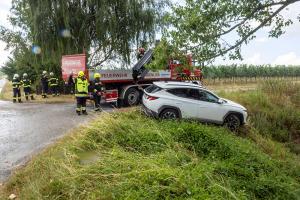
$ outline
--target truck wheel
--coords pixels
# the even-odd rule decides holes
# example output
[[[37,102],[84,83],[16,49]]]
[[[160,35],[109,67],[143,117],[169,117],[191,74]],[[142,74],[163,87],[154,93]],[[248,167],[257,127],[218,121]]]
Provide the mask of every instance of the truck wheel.
[[[125,104],[128,106],[132,106],[137,105],[140,101],[140,92],[135,88],[129,88],[126,92],[124,99]]]

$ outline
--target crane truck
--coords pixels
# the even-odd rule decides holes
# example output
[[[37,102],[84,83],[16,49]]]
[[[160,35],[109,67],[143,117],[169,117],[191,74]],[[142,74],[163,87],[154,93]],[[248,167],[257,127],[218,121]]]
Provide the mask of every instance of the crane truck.
[[[86,55],[84,54],[66,55],[62,56],[62,61],[61,65],[62,69],[62,78],[66,83],[69,76],[73,73],[75,77],[79,71],[84,71],[89,81],[93,81],[94,73],[101,73],[101,81],[104,87],[103,98],[106,103],[115,103],[121,106],[131,106],[139,104],[143,93],[143,89],[147,87],[156,81],[200,81],[202,76],[201,72],[197,69],[194,70],[182,69],[183,73],[178,73],[178,68],[182,68],[183,66],[175,60],[169,60],[168,65],[165,70],[149,71],[146,67],[147,64],[151,62],[153,55],[153,50],[148,50],[144,55],[134,66],[131,70],[121,69],[113,69],[109,70],[105,69],[87,69]],[[193,66],[191,56],[188,56],[189,65]]]

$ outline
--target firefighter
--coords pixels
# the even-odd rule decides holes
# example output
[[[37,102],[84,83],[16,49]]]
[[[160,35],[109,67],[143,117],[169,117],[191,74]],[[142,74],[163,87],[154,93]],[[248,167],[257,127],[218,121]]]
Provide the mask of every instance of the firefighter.
[[[49,84],[48,78],[47,71],[43,71],[41,79],[42,89],[42,98],[47,98],[48,90],[48,82]]]
[[[68,85],[70,94],[74,94],[74,85],[73,72],[71,72],[71,74],[69,76],[68,81]]]
[[[142,47],[141,46],[138,50],[138,52],[137,57],[139,61],[142,57],[143,57],[145,53],[145,49]]]
[[[20,88],[22,84],[21,82],[18,74],[14,74],[12,82],[13,90],[13,102],[16,103],[18,98],[18,102],[21,103],[22,103],[21,97],[21,93]]]
[[[75,80],[75,95],[77,102],[77,103],[76,113],[80,116],[82,111],[82,114],[87,115],[86,106],[86,101],[88,97],[88,82],[83,71],[81,71],[78,73],[78,77]]]
[[[102,111],[101,107],[100,106],[101,99],[102,85],[100,78],[101,78],[101,74],[97,73],[95,73],[94,76],[94,80],[92,84],[93,92],[93,96],[95,104],[95,109],[93,110],[98,111]]]
[[[28,77],[28,75],[29,74],[25,73],[23,75],[22,83],[24,92],[25,98],[28,102],[29,98],[30,95],[31,100],[35,100],[34,99],[31,88],[31,81]]]
[[[59,96],[58,89],[58,78],[55,77],[53,72],[50,72],[50,76],[49,81],[50,90],[52,94],[53,98],[55,96]]]

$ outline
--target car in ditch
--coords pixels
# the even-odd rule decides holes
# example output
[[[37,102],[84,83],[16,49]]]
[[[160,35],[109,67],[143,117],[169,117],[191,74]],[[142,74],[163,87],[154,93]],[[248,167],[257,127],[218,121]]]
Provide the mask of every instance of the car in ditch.
[[[202,86],[197,84],[184,82],[161,81],[159,82],[155,82],[144,90],[144,94],[142,98],[142,111],[149,116],[164,119],[195,119],[204,122],[225,125],[231,130],[235,130],[240,126],[246,123],[247,117],[247,111],[245,107],[237,103],[230,100],[219,97],[211,91]]]

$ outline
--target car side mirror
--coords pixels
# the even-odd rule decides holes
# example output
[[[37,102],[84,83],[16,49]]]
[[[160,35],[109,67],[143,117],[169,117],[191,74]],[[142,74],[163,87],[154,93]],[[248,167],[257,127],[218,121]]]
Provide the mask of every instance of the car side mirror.
[[[218,99],[217,103],[219,104],[223,104],[225,102],[221,99]]]

